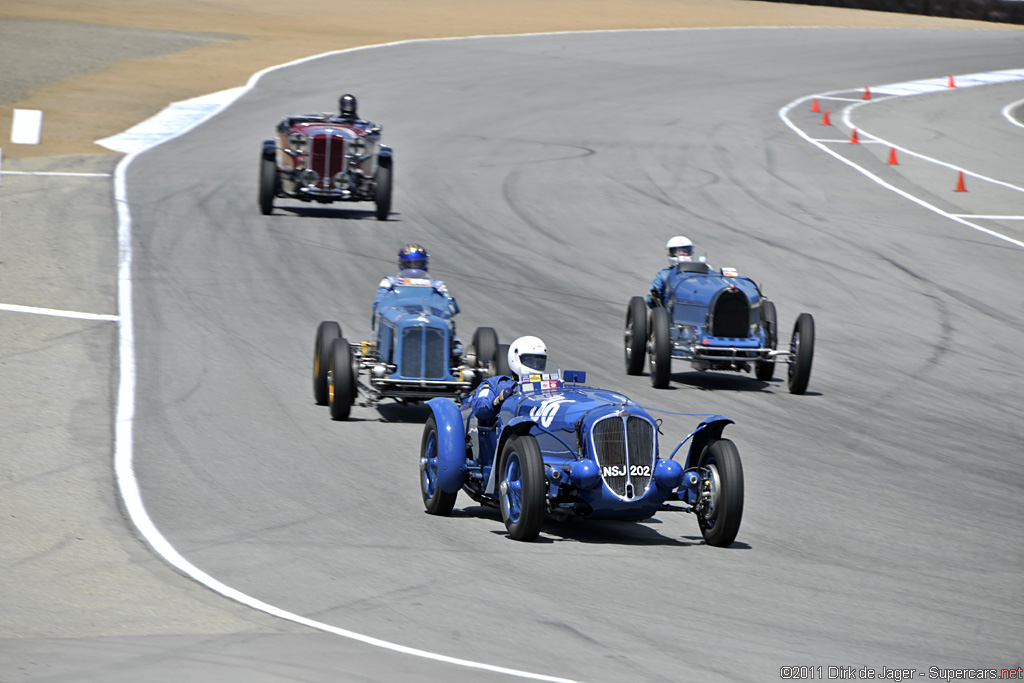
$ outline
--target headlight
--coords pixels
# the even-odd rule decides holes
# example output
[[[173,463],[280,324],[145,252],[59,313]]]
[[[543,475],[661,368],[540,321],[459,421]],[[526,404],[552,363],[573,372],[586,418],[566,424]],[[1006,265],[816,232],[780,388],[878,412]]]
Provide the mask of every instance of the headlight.
[[[319,174],[315,171],[311,169],[305,169],[301,174],[301,180],[305,186],[313,186],[318,182],[320,178]]]
[[[293,133],[288,137],[289,146],[294,150],[300,151],[306,148],[308,140],[307,135],[300,133]]]

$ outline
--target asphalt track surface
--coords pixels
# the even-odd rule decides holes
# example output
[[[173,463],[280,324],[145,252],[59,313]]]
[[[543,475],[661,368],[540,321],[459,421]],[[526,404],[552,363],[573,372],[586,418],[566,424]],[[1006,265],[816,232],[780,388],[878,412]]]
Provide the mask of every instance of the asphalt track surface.
[[[192,565],[245,595],[316,622],[442,655],[579,681],[777,680],[781,666],[1012,668],[1020,666],[1024,614],[1020,459],[1024,411],[1023,249],[926,211],[811,146],[780,121],[779,109],[809,94],[907,80],[1021,67],[1022,35],[948,30],[738,29],[517,37],[408,44],[331,56],[268,74],[231,108],[187,134],[138,157],[126,172],[132,221],[136,396],[134,464],[144,504],[155,526]],[[461,497],[451,519],[425,515],[416,482],[423,408],[357,405],[349,423],[335,423],[311,401],[311,338],[320,319],[336,319],[352,341],[369,337],[369,304],[380,275],[393,271],[396,248],[412,239],[429,246],[432,275],[444,279],[460,302],[459,332],[491,324],[504,342],[524,333],[542,336],[561,366],[587,370],[589,383],[621,390],[664,415],[662,449],[687,433],[696,419],[671,413],[723,413],[737,422],[726,430],[744,459],[747,504],[737,542],[728,550],[704,546],[693,518],[672,512],[641,523],[551,523],[531,545],[508,540],[498,516]],[[676,232],[690,236],[716,265],[731,265],[762,283],[786,329],[802,310],[814,314],[819,335],[809,393],[792,397],[781,379],[761,384],[750,376],[690,373],[678,363],[668,391],[623,373],[621,331],[626,303],[664,263],[663,243]],[[6,663],[37,648],[50,654],[48,680],[497,680],[509,677],[380,649],[255,613],[250,633],[91,641],[11,643]],[[395,214],[384,224],[372,219],[372,205],[310,206],[282,200],[271,218],[257,213],[258,148],[283,114],[331,109],[339,73],[396,151]],[[863,107],[864,127],[939,157],[966,126],[1024,97],[1024,85],[1008,84]],[[1018,180],[1022,130],[1006,123],[974,132],[959,164],[984,163],[986,175]],[[952,194],[953,177],[935,170],[935,186],[916,176],[905,182],[968,213],[983,213],[973,193]],[[794,109],[793,123],[812,132],[821,115]],[[879,154],[864,155],[875,172],[900,176]],[[174,576],[181,591],[209,592]]]

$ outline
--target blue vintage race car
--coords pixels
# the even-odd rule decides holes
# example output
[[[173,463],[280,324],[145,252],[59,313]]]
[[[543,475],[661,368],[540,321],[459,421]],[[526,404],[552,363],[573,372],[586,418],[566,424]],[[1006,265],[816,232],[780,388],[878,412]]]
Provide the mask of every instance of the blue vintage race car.
[[[681,262],[670,275],[665,296],[649,313],[644,297],[636,296],[629,301],[625,326],[625,361],[627,374],[641,375],[646,354],[650,354],[650,377],[654,388],[668,387],[672,359],[688,360],[696,371],[751,371],[751,365],[758,380],[767,382],[772,378],[776,359],[785,360],[788,367],[787,382],[791,393],[802,394],[806,391],[812,364],[815,331],[813,316],[802,312],[796,319],[788,349],[777,350],[778,328],[774,303],[766,298],[752,279],[739,275],[732,267],[714,271],[705,262]]]
[[[584,386],[585,373],[568,371],[529,376],[502,405],[493,425],[480,425],[470,410],[471,396],[458,401],[440,398],[427,402],[433,411],[423,430],[420,453],[421,493],[428,513],[448,516],[461,489],[481,505],[498,507],[510,536],[517,540],[533,540],[539,533],[544,517],[637,520],[649,518],[661,509],[694,512],[704,538],[709,545],[728,546],[736,539],[743,511],[743,474],[739,454],[732,441],[722,438],[723,428],[733,420],[720,415],[706,415],[666,458],[659,457],[658,424],[643,407],[617,392]],[[684,464],[673,459],[685,443],[690,442]]]
[[[389,292],[383,295],[372,322],[375,333],[374,340],[351,343],[343,337],[340,325],[334,321],[321,321],[316,333],[313,363],[313,388],[316,404],[329,406],[332,419],[346,420],[361,387],[370,403],[385,398],[394,398],[402,402],[418,402],[435,397],[464,395],[475,388],[481,380],[494,372],[498,339],[493,327],[479,327],[474,333],[472,346],[464,351],[456,341],[454,315],[459,312],[457,305],[435,288],[430,278],[400,278]],[[361,373],[368,375],[366,383],[359,379]]]

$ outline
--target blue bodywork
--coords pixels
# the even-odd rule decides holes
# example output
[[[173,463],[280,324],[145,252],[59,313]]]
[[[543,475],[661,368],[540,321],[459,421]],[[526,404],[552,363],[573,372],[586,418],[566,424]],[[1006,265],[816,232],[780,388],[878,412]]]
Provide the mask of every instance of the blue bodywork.
[[[691,361],[698,370],[749,370],[748,362],[768,359],[774,349],[774,342],[769,331],[763,323],[762,305],[767,301],[754,281],[730,269],[712,270],[700,263],[692,263],[676,269],[670,274],[666,299],[663,303],[668,313],[672,357]]]
[[[353,351],[361,370],[370,370],[370,386],[382,396],[422,399],[437,396],[452,396],[467,393],[475,384],[473,370],[462,367],[455,341],[455,325],[453,317],[459,311],[454,301],[437,290],[429,278],[401,278],[381,298],[375,312],[374,325],[376,335],[373,343],[353,344]]]
[[[619,392],[584,386],[585,373],[567,371],[561,380],[557,374],[531,376],[530,380],[518,383],[514,394],[505,400],[493,425],[481,425],[471,413],[472,394],[459,401],[438,398],[429,401],[437,427],[436,450],[432,443],[423,466],[430,482],[451,495],[461,490],[485,505],[497,505],[500,478],[495,459],[512,435],[531,434],[541,450],[547,485],[547,513],[560,517],[636,520],[648,518],[674,500],[690,506],[697,505],[708,472],[696,466],[705,447],[720,437],[730,419],[720,415],[707,415],[666,459],[658,456],[658,425],[644,408]],[[688,441],[689,445],[683,464],[674,459]]]

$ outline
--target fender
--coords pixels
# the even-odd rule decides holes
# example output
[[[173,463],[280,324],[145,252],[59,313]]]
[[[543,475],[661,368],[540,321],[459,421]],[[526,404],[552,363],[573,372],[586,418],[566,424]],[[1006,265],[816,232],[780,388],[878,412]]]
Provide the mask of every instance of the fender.
[[[493,495],[497,495],[497,480],[500,475],[499,471],[501,466],[499,459],[505,444],[511,437],[524,434],[529,434],[536,423],[532,419],[527,416],[519,416],[512,419],[501,431],[495,451],[495,460],[490,470],[490,474],[485,487],[485,492]]]
[[[692,439],[686,462],[685,469],[696,467],[702,452],[709,443],[720,438],[726,425],[735,423],[731,419],[721,415],[714,415],[704,418],[692,434]]]
[[[457,493],[465,483],[467,469],[466,465],[465,428],[461,418],[461,413],[456,403],[450,399],[437,397],[426,401],[432,411],[438,429],[438,485],[445,493]]]
[[[378,154],[378,163],[379,163],[390,168],[392,165],[393,149],[389,146],[381,145]]]

